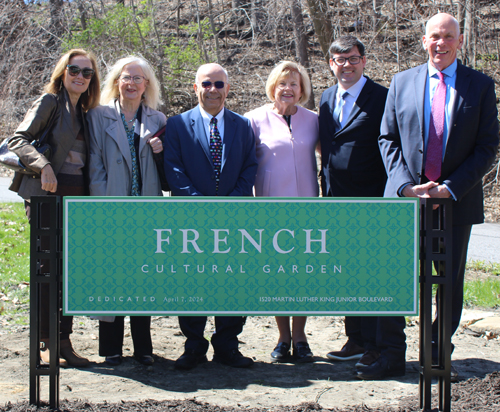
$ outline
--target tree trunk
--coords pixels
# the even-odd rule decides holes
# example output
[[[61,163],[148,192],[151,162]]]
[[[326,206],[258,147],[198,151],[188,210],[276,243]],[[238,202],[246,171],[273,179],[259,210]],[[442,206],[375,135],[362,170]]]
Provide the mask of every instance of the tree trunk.
[[[375,33],[377,31],[378,25],[379,20],[380,16],[381,0],[372,0],[372,29]]]
[[[63,0],[50,0],[49,4],[50,6],[51,28],[52,31],[55,36],[59,37],[63,32],[62,18],[62,14]]]
[[[309,68],[308,47],[308,43],[304,25],[301,5],[299,0],[289,0],[290,2],[295,41],[296,57],[302,66]],[[311,110],[315,108],[314,95],[311,88],[311,93],[308,100],[304,106]]]
[[[328,65],[329,59],[329,48],[333,39],[333,27],[331,21],[330,14],[328,11],[328,5],[327,0],[306,0],[307,5],[314,27],[321,48],[325,59]]]
[[[81,0],[78,0],[77,2],[77,6],[80,13],[80,19],[83,31],[87,29],[87,15],[86,10]]]

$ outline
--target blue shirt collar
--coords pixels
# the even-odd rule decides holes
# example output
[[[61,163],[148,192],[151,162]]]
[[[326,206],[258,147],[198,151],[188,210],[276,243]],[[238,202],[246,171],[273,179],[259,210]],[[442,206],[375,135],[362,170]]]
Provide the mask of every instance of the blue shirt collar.
[[[454,76],[457,70],[458,63],[456,58],[453,63],[442,71],[443,74],[450,78]],[[434,67],[429,61],[428,64],[428,71],[429,77],[433,77],[439,70]]]

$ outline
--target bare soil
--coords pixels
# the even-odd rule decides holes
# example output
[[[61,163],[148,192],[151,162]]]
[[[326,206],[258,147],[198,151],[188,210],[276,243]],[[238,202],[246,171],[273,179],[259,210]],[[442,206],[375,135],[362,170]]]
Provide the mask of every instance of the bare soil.
[[[90,358],[92,365],[84,369],[62,369],[60,377],[61,410],[66,411],[255,411],[415,411],[419,410],[418,335],[418,318],[411,320],[406,329],[408,346],[406,376],[385,381],[361,382],[354,377],[354,361],[337,363],[327,361],[325,354],[341,347],[345,341],[342,317],[310,317],[306,328],[310,345],[315,355],[315,362],[308,364],[271,364],[268,357],[277,340],[277,329],[273,317],[249,317],[240,338],[240,351],[256,361],[251,369],[235,369],[212,362],[205,363],[190,371],[182,372],[174,369],[175,359],[182,354],[184,340],[175,317],[153,317],[152,328],[155,362],[154,366],[146,367],[134,360],[131,340],[127,325],[124,349],[124,362],[116,368],[108,367],[98,355],[97,321],[79,317],[74,322],[73,345],[79,353]],[[500,338],[491,336],[487,338],[462,327],[454,337],[455,349],[453,362],[463,381],[452,385],[453,396],[452,411],[500,411]],[[0,332],[0,355],[2,370],[0,377],[0,411],[31,411],[37,408],[29,406],[29,358],[28,354],[29,328],[4,324]],[[48,377],[42,377],[42,400],[48,401]],[[205,334],[209,337],[213,318],[209,318]],[[433,402],[437,408],[437,395],[433,395]],[[476,318],[484,316],[478,311]],[[211,348],[207,357],[212,358]]]

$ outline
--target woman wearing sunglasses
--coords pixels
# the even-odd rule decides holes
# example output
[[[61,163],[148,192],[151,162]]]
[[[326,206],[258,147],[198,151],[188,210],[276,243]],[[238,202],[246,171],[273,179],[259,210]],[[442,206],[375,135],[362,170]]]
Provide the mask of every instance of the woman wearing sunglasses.
[[[44,87],[45,92],[33,105],[9,142],[9,148],[19,156],[20,160],[37,174],[33,176],[16,173],[10,188],[24,198],[27,217],[31,222],[31,196],[49,195],[70,196],[88,195],[88,136],[85,118],[86,112],[99,104],[100,86],[95,57],[90,53],[80,49],[73,49],[62,56],[56,65],[49,83]],[[73,350],[70,338],[72,331],[72,316],[61,316],[60,331],[60,366],[71,366],[80,367],[89,365],[89,360],[80,356]],[[50,296],[48,284],[43,284],[41,291],[40,313],[41,329],[41,341],[40,363],[49,364],[48,340],[49,336],[49,299],[61,299],[61,296],[55,297]],[[47,140],[52,152],[52,157],[48,159],[34,148],[30,143],[41,135],[51,125]],[[43,205],[41,215],[42,225],[48,224],[49,214]],[[41,237],[41,250],[48,250],[51,240],[47,237]],[[50,273],[49,261],[42,262],[41,273]]]
[[[307,101],[311,92],[311,85],[306,69],[300,65],[289,61],[282,61],[271,71],[266,84],[266,93],[271,102],[244,115],[250,119],[256,140],[256,151],[258,167],[255,185],[255,196],[286,197],[317,197],[319,192],[315,153],[319,139],[317,114],[297,105]],[[278,343],[271,355],[271,362],[313,362],[313,355],[308,344],[305,332],[306,316],[294,316],[290,325],[290,317],[276,316],[279,333]],[[293,347],[293,354],[289,353]]]
[[[100,106],[89,112],[88,118],[91,138],[90,149],[90,195],[95,196],[162,196],[161,184],[153,154],[163,152],[162,140],[152,135],[166,124],[166,116],[155,109],[161,104],[159,84],[152,68],[143,58],[131,56],[119,60],[112,66],[104,82]],[[124,332],[124,316],[111,317],[112,322],[100,320],[99,327],[99,354],[106,357],[106,363],[113,367],[122,363],[122,351]],[[134,355],[137,361],[145,365],[150,365],[154,363],[150,330],[151,316],[130,316],[131,333],[134,346]]]

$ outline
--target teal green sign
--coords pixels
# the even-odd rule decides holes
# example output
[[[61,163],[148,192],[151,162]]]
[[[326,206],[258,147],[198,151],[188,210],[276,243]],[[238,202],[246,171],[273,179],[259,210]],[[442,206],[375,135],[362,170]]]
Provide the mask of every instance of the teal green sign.
[[[418,199],[270,198],[137,197],[65,197],[64,202],[64,273],[63,284],[64,314],[72,315],[316,315],[416,315],[418,306]]]

